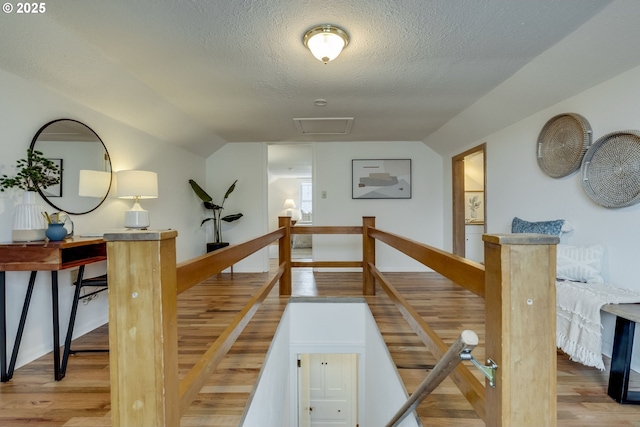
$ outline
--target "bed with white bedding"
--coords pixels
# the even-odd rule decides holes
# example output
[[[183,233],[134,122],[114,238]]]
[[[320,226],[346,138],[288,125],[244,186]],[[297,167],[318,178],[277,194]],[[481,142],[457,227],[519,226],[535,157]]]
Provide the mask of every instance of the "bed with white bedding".
[[[573,360],[587,366],[591,366],[605,371],[602,355],[602,337],[601,308],[607,304],[636,303],[640,302],[640,292],[616,287],[602,283],[589,283],[564,280],[557,280],[556,285],[557,296],[556,303],[556,336],[557,346]]]
[[[582,246],[574,246],[559,244],[557,248],[556,295],[556,345],[574,361],[603,370],[605,369],[602,357],[602,333],[601,308],[607,304],[640,303],[640,292],[606,283],[601,274],[605,249],[603,245],[597,244]],[[564,220],[529,222],[516,217],[512,223],[512,233],[538,233],[559,235],[563,232],[572,231],[572,227],[567,225]]]

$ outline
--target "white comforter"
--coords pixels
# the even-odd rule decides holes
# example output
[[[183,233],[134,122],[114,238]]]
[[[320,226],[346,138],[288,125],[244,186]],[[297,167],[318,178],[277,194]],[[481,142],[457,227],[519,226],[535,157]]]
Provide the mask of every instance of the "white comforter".
[[[600,309],[606,304],[631,303],[640,302],[640,292],[614,287],[610,285],[565,281],[556,281],[557,297],[557,317],[556,332],[557,346],[570,356],[571,360],[600,369],[605,370],[601,352],[602,332]]]

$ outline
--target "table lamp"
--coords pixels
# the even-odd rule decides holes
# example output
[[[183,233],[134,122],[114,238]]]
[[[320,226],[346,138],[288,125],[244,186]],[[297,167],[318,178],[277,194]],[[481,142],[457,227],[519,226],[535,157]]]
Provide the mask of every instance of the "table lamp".
[[[284,204],[283,208],[286,209],[286,216],[291,217],[293,216],[293,210],[296,209],[296,205],[293,199],[286,199],[284,203]]]
[[[131,209],[125,212],[125,219],[124,224],[126,228],[137,229],[146,229],[150,226],[149,212],[141,207],[139,200],[142,199],[158,198],[158,190],[157,173],[148,171],[133,170],[117,171],[117,192],[118,198],[129,199],[134,199],[134,204]]]

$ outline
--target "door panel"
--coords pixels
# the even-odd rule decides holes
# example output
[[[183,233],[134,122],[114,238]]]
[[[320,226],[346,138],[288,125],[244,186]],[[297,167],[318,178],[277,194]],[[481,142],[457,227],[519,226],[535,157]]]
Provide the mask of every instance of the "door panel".
[[[308,368],[309,366],[309,354],[303,354],[298,356],[298,376],[299,398],[299,408],[298,412],[299,416],[299,420],[298,427],[311,427],[310,409],[311,405],[310,400],[310,373]]]
[[[309,403],[306,407],[303,402],[305,390],[300,390],[301,401],[300,416],[300,426],[326,427],[333,426],[355,426],[357,422],[357,387],[355,386],[357,377],[357,354],[304,354],[301,359],[302,366],[301,373],[302,377],[308,376]],[[303,380],[299,383],[304,384],[307,380]],[[306,423],[307,415],[309,419],[309,424]]]

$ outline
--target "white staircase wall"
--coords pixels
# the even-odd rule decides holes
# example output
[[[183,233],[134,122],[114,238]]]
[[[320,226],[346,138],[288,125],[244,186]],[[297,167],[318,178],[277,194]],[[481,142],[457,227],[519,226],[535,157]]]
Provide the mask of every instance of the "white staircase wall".
[[[408,397],[407,393],[366,302],[363,298],[328,298],[318,301],[318,298],[293,298],[285,311],[269,350],[255,389],[245,412],[241,425],[247,427],[281,426],[286,427],[298,427],[297,354],[313,353],[342,353],[357,354],[359,358],[358,387],[358,418],[360,426],[373,427],[384,426]],[[412,414],[403,421],[401,427],[421,426],[419,419]]]

